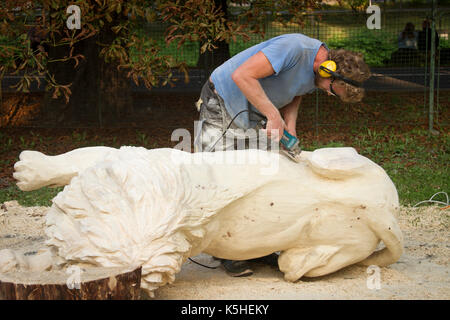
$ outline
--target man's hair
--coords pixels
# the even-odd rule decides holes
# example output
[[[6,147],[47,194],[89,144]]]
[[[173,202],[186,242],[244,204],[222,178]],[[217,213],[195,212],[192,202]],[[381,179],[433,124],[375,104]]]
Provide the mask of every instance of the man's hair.
[[[337,67],[336,72],[350,79],[361,83],[368,79],[371,76],[369,66],[364,62],[362,54],[342,49],[329,51],[329,59],[335,61]],[[365,94],[365,90],[351,85],[341,80],[336,79],[336,83],[338,83],[345,88],[345,94],[340,97],[342,101],[347,102],[352,102],[352,103],[361,101]]]

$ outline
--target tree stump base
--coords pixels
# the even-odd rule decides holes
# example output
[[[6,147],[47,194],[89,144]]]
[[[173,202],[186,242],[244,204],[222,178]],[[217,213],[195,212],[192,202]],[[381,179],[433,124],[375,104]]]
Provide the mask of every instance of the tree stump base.
[[[140,298],[141,267],[132,271],[126,270],[122,268],[91,268],[67,269],[74,272],[66,272],[61,270],[38,272],[25,272],[21,271],[4,273],[0,274],[0,300],[136,300]]]

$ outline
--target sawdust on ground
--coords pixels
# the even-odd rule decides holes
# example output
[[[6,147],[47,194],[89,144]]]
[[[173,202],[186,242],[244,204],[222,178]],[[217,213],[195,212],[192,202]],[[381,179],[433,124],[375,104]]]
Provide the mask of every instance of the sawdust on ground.
[[[237,278],[229,277],[221,267],[214,269],[207,269],[188,260],[183,266],[174,283],[165,286],[155,291],[155,299],[243,299],[247,300],[272,299],[298,300],[305,299],[450,299],[449,255],[450,251],[450,214],[450,210],[433,206],[416,208],[402,207],[398,214],[398,220],[405,238],[405,252],[397,263],[380,269],[380,289],[368,289],[367,281],[370,276],[366,267],[356,265],[350,266],[332,274],[315,278],[304,278],[294,284],[284,281],[282,273],[275,268],[257,263],[253,264],[254,273],[251,277]],[[9,248],[31,255],[42,246],[45,240],[45,217],[48,207],[22,207],[15,200],[1,204],[0,215],[0,249]],[[219,263],[205,253],[192,258],[203,264],[214,266]]]

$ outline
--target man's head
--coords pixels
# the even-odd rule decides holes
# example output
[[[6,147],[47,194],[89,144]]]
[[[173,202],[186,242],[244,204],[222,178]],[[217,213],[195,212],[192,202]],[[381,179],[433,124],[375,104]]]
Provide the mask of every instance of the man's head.
[[[362,54],[342,49],[329,51],[328,59],[333,60],[336,64],[336,73],[337,73],[349,79],[362,83],[370,77],[370,69],[363,59]],[[358,102],[362,100],[365,92],[363,88],[356,87],[343,81],[344,80],[329,78],[321,78],[319,74],[316,77],[316,85],[332,94],[339,96],[340,99],[345,102]]]

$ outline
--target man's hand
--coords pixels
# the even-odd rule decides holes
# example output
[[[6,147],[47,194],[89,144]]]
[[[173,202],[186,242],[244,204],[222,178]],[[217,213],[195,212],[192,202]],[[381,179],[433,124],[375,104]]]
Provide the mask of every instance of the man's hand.
[[[287,129],[286,124],[282,118],[279,112],[277,112],[271,117],[267,119],[266,132],[269,138],[274,139],[272,140],[278,141],[280,140],[283,134],[284,129]],[[276,130],[275,135],[274,137],[272,134],[272,130]]]

